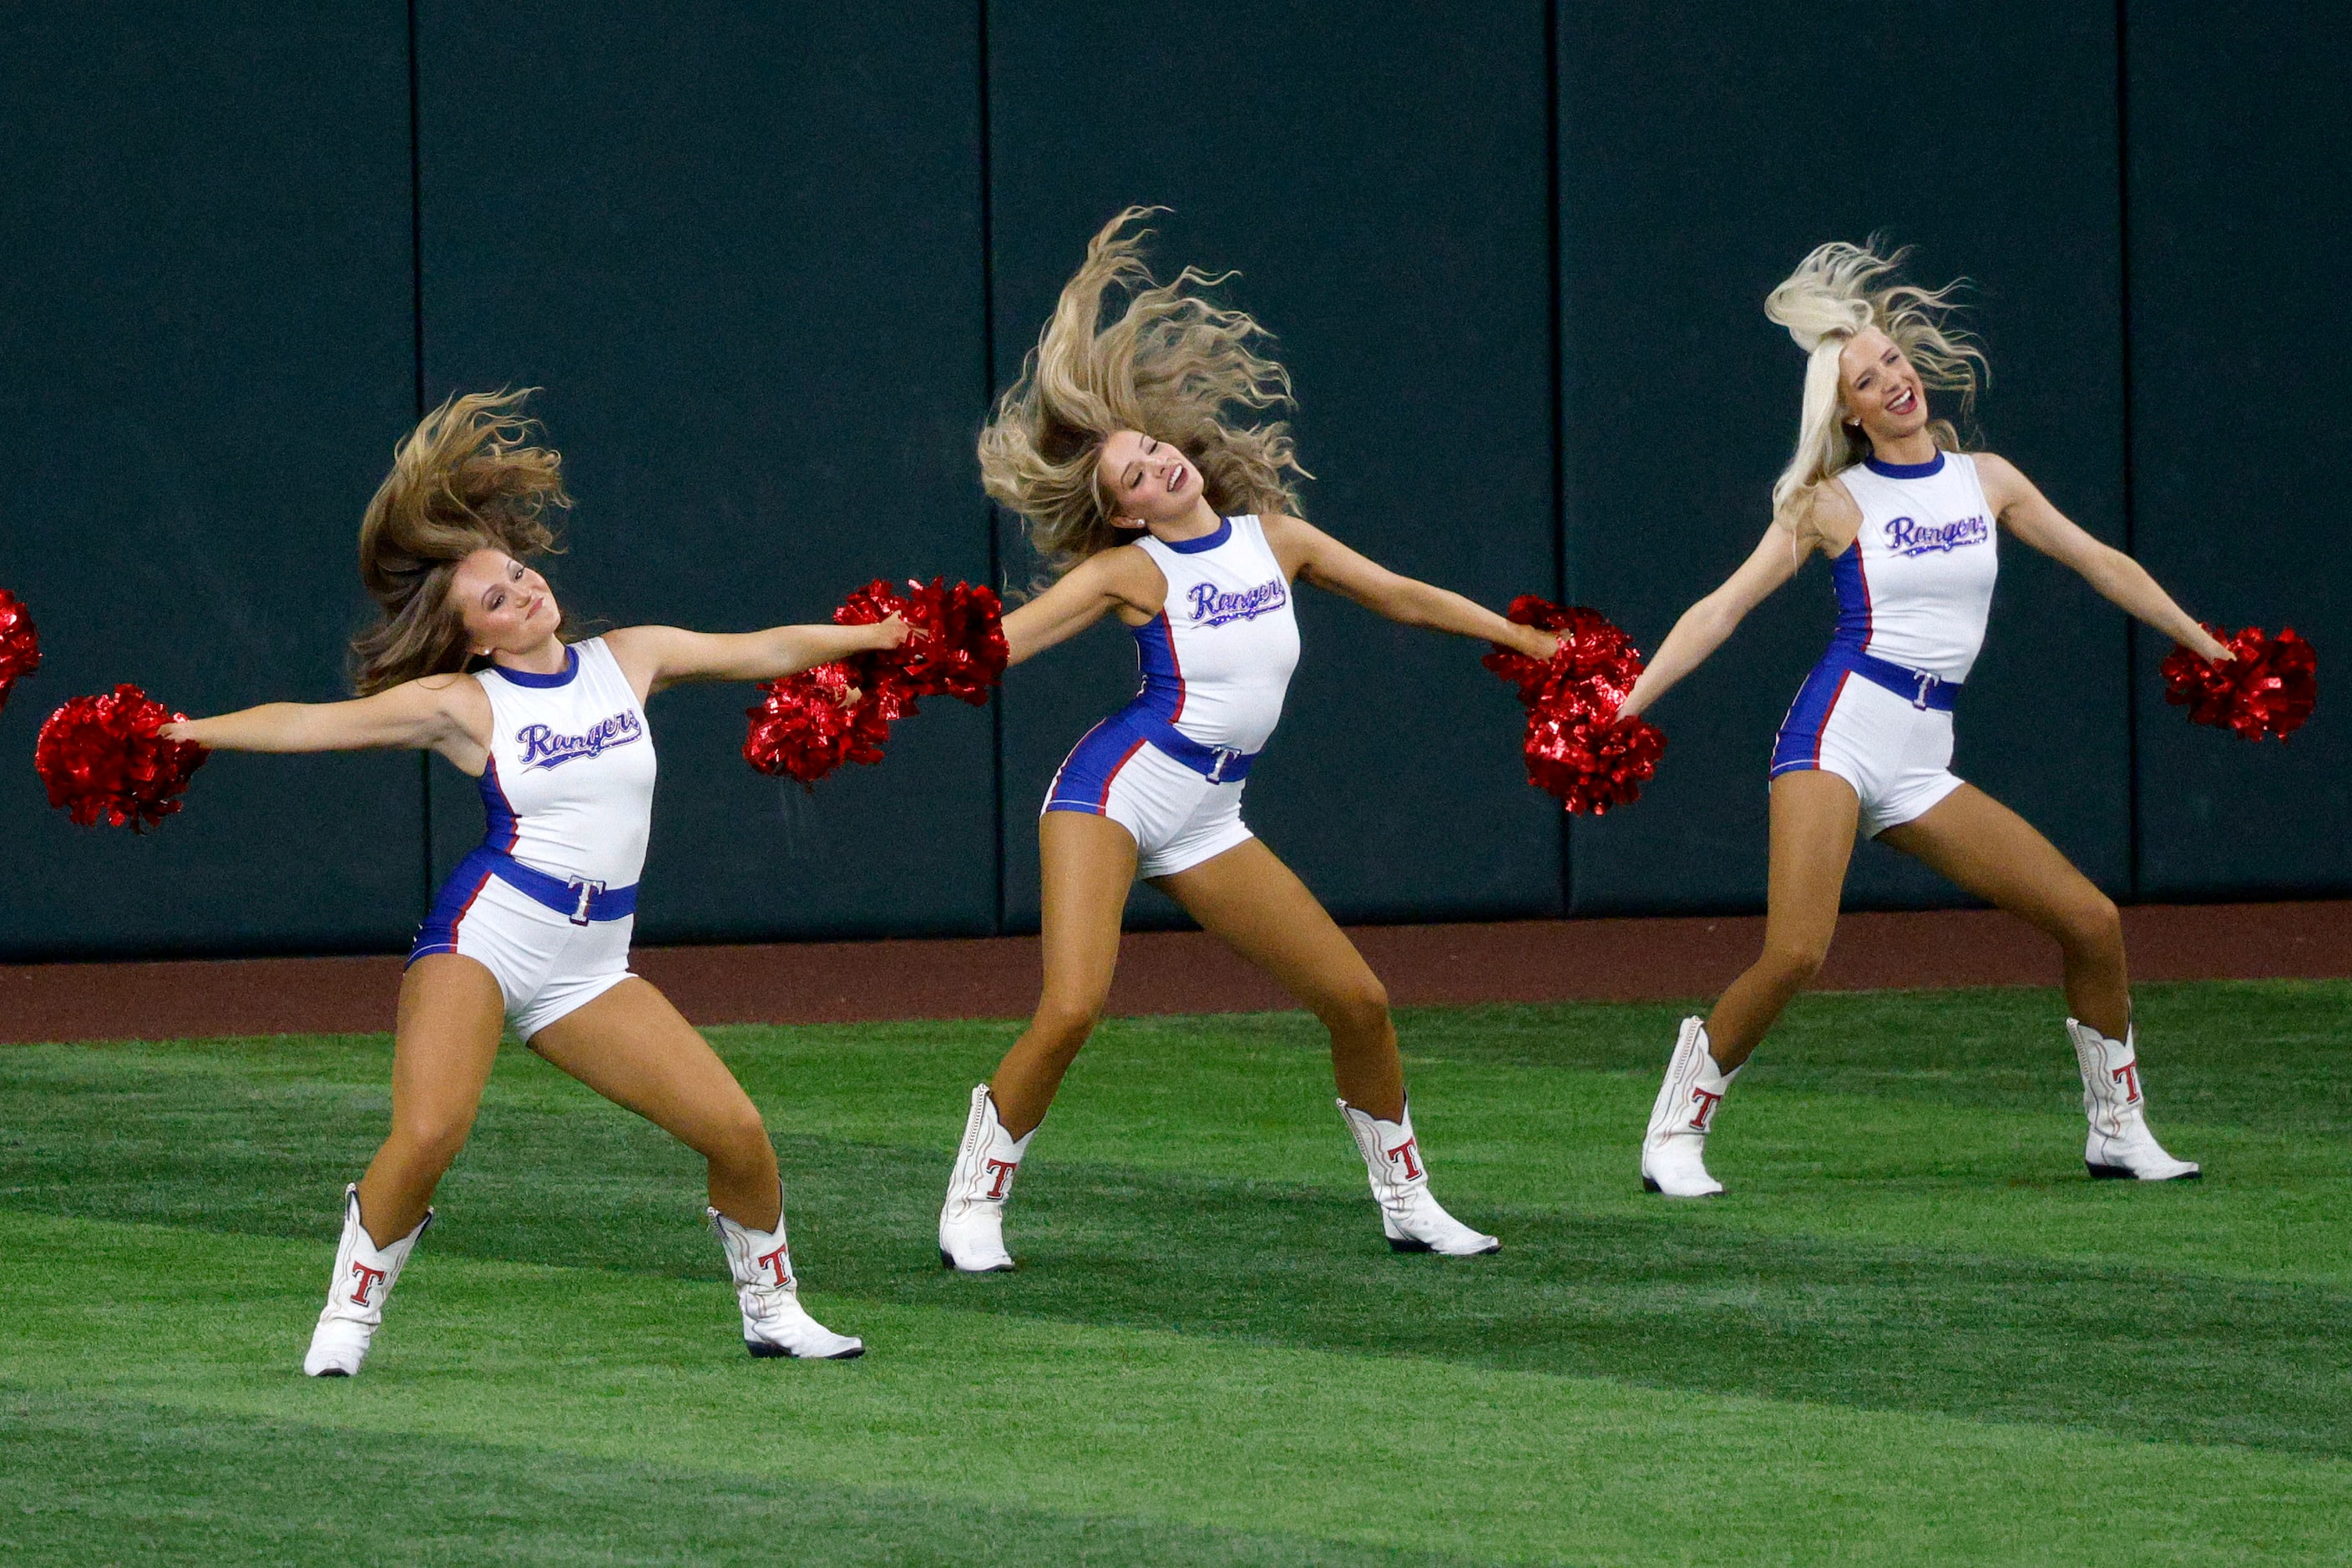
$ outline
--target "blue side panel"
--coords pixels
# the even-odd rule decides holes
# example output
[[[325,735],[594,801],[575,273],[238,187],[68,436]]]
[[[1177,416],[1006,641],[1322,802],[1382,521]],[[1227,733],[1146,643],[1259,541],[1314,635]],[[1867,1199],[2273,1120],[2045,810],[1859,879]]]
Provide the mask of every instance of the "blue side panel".
[[[1833,636],[1833,642],[1865,651],[1872,630],[1872,605],[1858,540],[1832,560],[1832,578],[1839,612]]]
[[[1777,733],[1771,762],[1770,776],[1816,766],[1822,736],[1849,671],[1835,660],[1825,658],[1809,674]]]
[[[1171,724],[1181,716],[1184,704],[1185,689],[1181,666],[1176,656],[1171,624],[1164,611],[1146,625],[1134,628],[1143,683],[1137,700],[1146,711]]]
[[[494,856],[487,845],[467,856],[442,884],[433,906],[414,939],[408,963],[435,952],[456,952],[458,925],[493,873]]]
[[[493,755],[478,782],[486,814],[487,826],[484,841],[485,846],[509,852],[515,847],[519,834],[516,816],[503,791]]]
[[[1145,742],[1114,716],[1098,723],[1081,739],[1057,772],[1045,809],[1104,814],[1111,783],[1118,771]]]

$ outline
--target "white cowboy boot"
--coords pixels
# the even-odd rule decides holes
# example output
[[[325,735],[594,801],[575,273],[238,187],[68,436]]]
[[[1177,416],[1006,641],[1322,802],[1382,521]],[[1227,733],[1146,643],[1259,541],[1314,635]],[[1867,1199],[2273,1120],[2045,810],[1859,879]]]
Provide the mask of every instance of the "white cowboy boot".
[[[755,1358],[851,1359],[863,1355],[862,1340],[835,1333],[815,1321],[798,1303],[779,1195],[779,1215],[774,1231],[755,1231],[710,1208],[705,1210],[722,1245],[737,1290],[746,1349]]]
[[[1685,1018],[1650,1118],[1642,1151],[1642,1173],[1644,1190],[1672,1197],[1704,1197],[1720,1194],[1724,1187],[1707,1173],[1702,1155],[1714,1114],[1740,1068],[1724,1074],[1714,1058],[1703,1018]]]
[[[1407,1104],[1399,1121],[1383,1121],[1339,1100],[1337,1105],[1363,1160],[1370,1189],[1381,1213],[1384,1234],[1392,1248],[1401,1252],[1435,1252],[1445,1256],[1466,1257],[1497,1252],[1501,1247],[1498,1238],[1477,1232],[1453,1218],[1431,1194],[1425,1162],[1421,1158]]]
[[[382,1321],[384,1304],[415,1242],[432,1222],[432,1210],[404,1237],[383,1249],[375,1247],[362,1224],[356,1184],[347,1185],[344,1224],[330,1283],[330,1291],[302,1366],[307,1376],[352,1376],[360,1370]]]
[[[2202,1174],[2198,1164],[2175,1159],[2163,1149],[2147,1127],[2132,1028],[2122,1042],[2107,1038],[2095,1029],[2069,1017],[2065,1026],[2076,1054],[2084,1086],[2084,1105],[2088,1125],[2085,1164],[2094,1179],[2136,1179],[2143,1181],[2194,1180]]]
[[[1002,1217],[1018,1169],[1036,1129],[1015,1141],[1005,1132],[986,1084],[973,1088],[966,1129],[951,1174],[938,1228],[941,1264],[965,1273],[1010,1271],[1016,1266],[1002,1242]]]

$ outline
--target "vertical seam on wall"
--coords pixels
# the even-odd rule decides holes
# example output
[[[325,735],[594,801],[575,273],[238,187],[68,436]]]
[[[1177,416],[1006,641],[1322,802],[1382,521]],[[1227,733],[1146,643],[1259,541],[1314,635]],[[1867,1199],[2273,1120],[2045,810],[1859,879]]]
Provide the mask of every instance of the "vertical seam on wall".
[[[412,386],[415,418],[421,419],[425,412],[425,335],[422,237],[420,77],[417,0],[407,0],[406,12],[408,135],[411,237]],[[433,891],[433,796],[432,752],[418,752],[421,815],[420,826],[420,920],[430,909]]]
[[[1559,9],[1563,0],[1545,0],[1543,22],[1546,90],[1544,117],[1546,184],[1549,426],[1554,598],[1562,604],[1568,600],[1568,514],[1566,477],[1564,325],[1560,137]],[[1573,831],[1567,812],[1556,813],[1559,910],[1564,916],[1572,908]]]
[[[987,0],[976,0],[977,132],[981,306],[981,405],[984,421],[993,392],[994,363],[991,79]],[[994,891],[991,930],[1001,935],[1006,927],[1005,877],[1005,789],[1003,696],[1001,686],[988,707],[991,719],[991,835]],[[999,520],[994,501],[983,499],[987,580],[995,591],[1003,592]]]
[[[2137,465],[2133,364],[2134,347],[2131,251],[2128,0],[2115,0],[2116,170],[2121,395],[2122,468],[2120,491],[2124,551],[2137,559],[2134,476]],[[2139,693],[2137,657],[2140,636],[2136,621],[2124,617],[2126,770],[2127,897],[2136,900],[2142,890],[2141,776]]]

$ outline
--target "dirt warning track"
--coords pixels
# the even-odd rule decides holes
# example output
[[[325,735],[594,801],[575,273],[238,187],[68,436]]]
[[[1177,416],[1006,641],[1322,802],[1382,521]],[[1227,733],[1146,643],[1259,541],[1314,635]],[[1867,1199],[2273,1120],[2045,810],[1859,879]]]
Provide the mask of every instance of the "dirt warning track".
[[[386,956],[0,965],[0,1043],[388,1030],[402,960]],[[1760,917],[1546,921],[1356,928],[1350,932],[1400,1005],[1664,999],[1711,995],[1759,952]],[[640,949],[633,962],[698,1024],[1024,1016],[1035,1001],[1041,957],[1034,937]],[[2154,980],[2352,976],[2352,901],[2137,907],[2124,911],[2135,979]],[[1819,984],[1825,990],[2056,984],[2055,945],[2015,921],[1988,910],[1848,914]],[[1117,1015],[1269,1010],[1293,1005],[1275,985],[1200,932],[1145,932],[1127,936],[1108,1010]]]

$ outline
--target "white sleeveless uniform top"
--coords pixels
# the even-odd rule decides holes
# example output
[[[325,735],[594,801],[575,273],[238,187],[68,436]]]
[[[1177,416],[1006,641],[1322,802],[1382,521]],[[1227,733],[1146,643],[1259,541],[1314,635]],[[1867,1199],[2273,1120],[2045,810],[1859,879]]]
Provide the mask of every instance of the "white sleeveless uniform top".
[[[541,676],[496,667],[475,673],[493,709],[490,760],[479,781],[489,825],[484,846],[556,878],[590,879],[615,890],[638,882],[646,855],[657,764],[641,704],[601,637],[570,646],[563,673]]]
[[[1216,531],[1199,539],[1171,543],[1148,535],[1138,542],[1167,578],[1168,590],[1163,613],[1134,631],[1140,657],[1143,687],[1127,712],[1158,720],[1203,746],[1245,754],[1260,752],[1276,729],[1301,647],[1286,577],[1255,514],[1223,519]]]
[[[1833,643],[1955,684],[1964,682],[1982,645],[1998,570],[1996,519],[1982,491],[1974,459],[1963,453],[1939,452],[1934,461],[1916,465],[1889,464],[1872,458],[1838,475],[1863,515],[1855,542],[1832,560],[1833,579],[1840,612]]]

